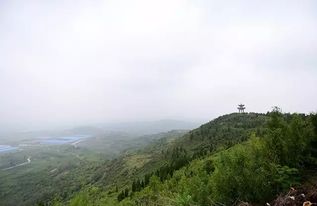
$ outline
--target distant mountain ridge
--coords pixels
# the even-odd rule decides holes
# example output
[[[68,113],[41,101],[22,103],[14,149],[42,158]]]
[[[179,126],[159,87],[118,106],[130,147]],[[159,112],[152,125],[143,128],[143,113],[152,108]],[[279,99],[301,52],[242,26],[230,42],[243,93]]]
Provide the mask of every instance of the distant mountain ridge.
[[[195,128],[199,126],[200,124],[201,123],[182,121],[178,120],[164,119],[163,120],[153,121],[131,122],[114,123],[102,124],[98,125],[98,127],[103,129],[106,131],[114,131],[127,132],[131,134],[140,135],[145,135],[154,134],[171,131],[172,130],[190,130]]]

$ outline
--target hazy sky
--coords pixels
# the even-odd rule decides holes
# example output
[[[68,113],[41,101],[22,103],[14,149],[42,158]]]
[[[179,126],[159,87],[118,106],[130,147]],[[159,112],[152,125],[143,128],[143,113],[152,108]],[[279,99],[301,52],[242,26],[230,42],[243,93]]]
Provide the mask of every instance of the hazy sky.
[[[306,112],[317,111],[317,0],[243,0],[217,0],[97,0],[93,1],[71,0],[18,0],[0,0],[0,126],[11,127],[19,125],[34,127],[46,125],[79,124],[102,122],[167,119],[211,119],[221,114],[234,112],[238,103],[246,103],[247,111],[266,112],[276,105],[288,112]]]

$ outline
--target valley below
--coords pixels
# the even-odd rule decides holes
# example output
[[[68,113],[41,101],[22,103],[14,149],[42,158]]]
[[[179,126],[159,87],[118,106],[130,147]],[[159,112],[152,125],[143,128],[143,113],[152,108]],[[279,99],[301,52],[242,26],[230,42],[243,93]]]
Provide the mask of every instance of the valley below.
[[[110,163],[116,158],[130,154],[143,147],[157,141],[163,137],[169,136],[176,137],[183,135],[188,130],[176,130],[171,132],[155,134],[141,135],[130,134],[118,131],[93,132],[82,134],[68,132],[64,135],[47,133],[38,138],[36,134],[29,134],[24,138],[18,138],[15,141],[11,139],[3,143],[11,145],[1,145],[0,150],[0,205],[35,205],[44,202],[51,201],[56,197],[64,199],[71,197],[74,193],[87,185],[95,182],[105,174],[102,168],[107,168]],[[127,160],[131,166],[135,164],[144,157],[140,156],[134,160]]]

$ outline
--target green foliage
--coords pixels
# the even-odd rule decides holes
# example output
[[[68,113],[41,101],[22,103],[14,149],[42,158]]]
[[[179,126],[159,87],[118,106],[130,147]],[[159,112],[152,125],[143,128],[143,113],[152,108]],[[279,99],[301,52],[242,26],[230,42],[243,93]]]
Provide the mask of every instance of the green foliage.
[[[214,173],[215,168],[213,163],[212,160],[208,160],[205,162],[204,169],[207,173],[209,176],[213,171]]]
[[[303,165],[307,160],[310,153],[308,150],[309,145],[311,144],[313,135],[311,126],[310,122],[307,122],[306,119],[297,114],[283,116],[278,110],[271,113],[271,119],[269,123],[268,122],[269,130],[268,134],[265,140],[266,146],[266,150],[269,154],[271,160],[281,165],[287,165],[293,167],[299,167]]]
[[[89,204],[89,198],[87,194],[88,193],[83,192],[78,194],[73,198],[72,198],[69,204],[69,206],[88,206],[92,204]]]
[[[257,138],[253,138],[247,143],[242,145],[238,145],[230,149],[219,154],[215,161],[215,171],[211,177],[212,179],[212,185],[213,197],[215,201],[229,204],[233,204],[236,200],[241,200],[253,202],[262,201],[271,196],[273,191],[271,191],[273,182],[266,181],[270,179],[273,172],[263,152],[263,148],[262,141]]]
[[[229,149],[225,149],[213,155],[209,158],[206,153],[200,153],[203,155],[192,155],[200,161],[192,160],[189,165],[177,170],[171,179],[167,179],[165,183],[156,182],[157,187],[148,187],[151,191],[169,198],[174,198],[175,202],[171,205],[184,205],[188,204],[207,205],[212,205],[218,203],[230,205],[235,204],[239,201],[245,201],[259,203],[263,203],[273,197],[276,193],[287,189],[291,186],[298,184],[300,174],[297,168],[301,168],[307,159],[307,152],[311,143],[312,135],[311,124],[305,115],[282,115],[279,110],[275,110],[270,114],[271,118],[267,125],[267,129],[262,129],[262,132],[253,131],[251,139],[244,143],[235,145]],[[261,134],[265,137],[256,137],[256,134]],[[138,194],[132,198],[138,200]],[[194,141],[194,137],[190,137],[190,141]],[[173,155],[174,159],[178,155]],[[249,127],[240,125],[244,128]],[[207,134],[207,131],[201,133]],[[159,202],[162,198],[157,199]],[[203,137],[200,141],[204,141]]]
[[[309,119],[311,123],[313,134],[312,140],[310,144],[308,145],[309,149],[309,153],[307,150],[306,152],[308,153],[307,157],[308,155],[307,159],[309,159],[311,164],[315,167],[317,164],[317,115],[316,113],[309,115]]]
[[[117,199],[119,202],[121,201],[129,196],[129,190],[130,189],[126,188],[118,194]]]
[[[293,186],[298,185],[300,182],[299,174],[299,170],[295,168],[291,168],[287,166],[283,166],[277,165],[276,168],[276,173],[274,176],[274,181],[277,186],[278,186],[277,191],[281,191],[286,190]]]
[[[186,194],[187,195],[181,194],[183,195],[179,195],[176,199],[177,205],[182,206],[191,206],[192,204],[192,197],[190,195]]]
[[[286,190],[290,187],[298,184],[303,170],[307,169],[307,165],[314,165],[313,158],[317,156],[317,152],[314,145],[317,145],[317,118],[315,114],[309,116],[298,114],[282,114],[280,109],[276,108],[267,115],[259,114],[233,114],[220,117],[192,131],[183,137],[172,141],[159,141],[143,150],[113,161],[109,164],[104,177],[107,182],[97,182],[102,186],[107,185],[110,179],[116,177],[115,180],[120,180],[110,188],[103,190],[95,189],[84,190],[70,200],[69,205],[118,205],[122,206],[143,205],[151,206],[158,205],[184,206],[203,205],[233,205],[241,201],[262,204],[272,198],[276,193]],[[149,157],[149,161],[131,170],[131,165],[125,163],[127,159],[140,160],[137,158],[133,158],[133,154],[139,157]]]
[[[156,176],[155,175],[150,178],[149,187],[152,191],[157,192],[160,188],[160,179]]]

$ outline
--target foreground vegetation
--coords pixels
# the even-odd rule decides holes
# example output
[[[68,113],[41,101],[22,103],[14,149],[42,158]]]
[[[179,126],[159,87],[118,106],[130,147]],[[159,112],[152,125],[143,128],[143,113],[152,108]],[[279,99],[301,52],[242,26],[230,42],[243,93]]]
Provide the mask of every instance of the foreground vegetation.
[[[192,131],[183,137],[178,139],[161,150],[163,164],[143,176],[136,176],[123,184],[114,184],[106,189],[92,185],[85,188],[67,202],[55,201],[55,205],[156,205],[235,205],[244,202],[263,204],[271,199],[279,193],[287,190],[292,186],[300,185],[307,171],[315,171],[317,154],[316,150],[317,138],[317,117],[314,113],[310,115],[296,114],[283,114],[276,108],[266,115],[260,114],[234,114],[223,116]]]

